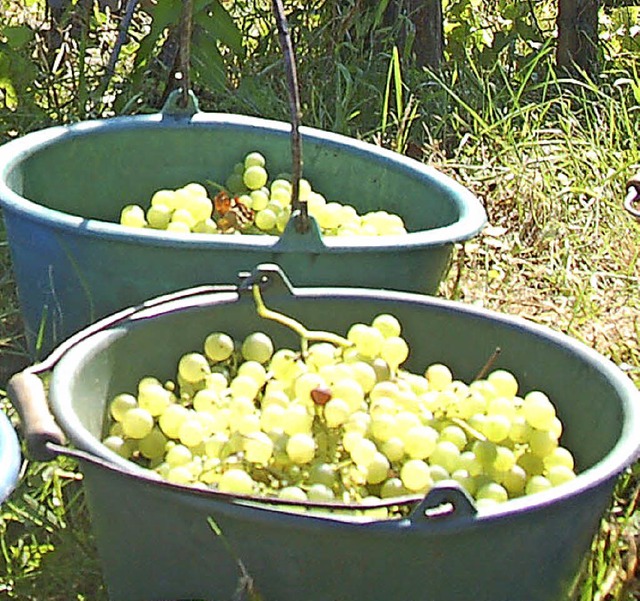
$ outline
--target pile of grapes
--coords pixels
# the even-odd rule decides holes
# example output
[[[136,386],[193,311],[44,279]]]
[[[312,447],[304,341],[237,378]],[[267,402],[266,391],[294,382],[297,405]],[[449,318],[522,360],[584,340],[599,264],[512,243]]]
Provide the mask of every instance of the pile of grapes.
[[[212,332],[204,338],[203,347],[180,357],[175,380],[163,382],[152,376],[142,378],[136,391],[119,393],[108,405],[112,420],[104,444],[117,453],[155,471],[169,482],[215,489],[229,493],[317,503],[378,504],[376,517],[399,516],[400,507],[382,507],[384,500],[410,495],[425,495],[438,480],[455,480],[474,498],[479,508],[548,489],[576,478],[572,453],[559,443],[563,427],[550,400],[542,391],[531,391],[520,397],[516,378],[506,370],[494,369],[486,376],[468,383],[455,379],[445,364],[430,364],[421,375],[401,368],[410,353],[398,320],[392,314],[379,314],[370,324],[354,323],[344,338],[329,332],[311,332],[292,319],[262,307],[263,316],[278,320],[301,333],[301,350],[275,348],[268,335],[257,331],[237,341],[224,332]]]
[[[207,188],[200,183],[192,182],[178,189],[165,189],[155,192],[147,209],[135,203],[125,206],[120,213],[120,224],[130,227],[155,229],[181,233],[218,233],[265,234],[278,235],[283,232],[291,215],[292,185],[285,175],[281,175],[269,182],[264,155],[251,151],[227,178],[224,188],[210,198]],[[323,235],[334,236],[363,236],[402,235],[407,233],[402,218],[383,210],[373,211],[360,215],[353,206],[329,200],[313,189],[307,180],[301,179],[299,183],[299,199],[307,203],[308,211],[316,220]]]

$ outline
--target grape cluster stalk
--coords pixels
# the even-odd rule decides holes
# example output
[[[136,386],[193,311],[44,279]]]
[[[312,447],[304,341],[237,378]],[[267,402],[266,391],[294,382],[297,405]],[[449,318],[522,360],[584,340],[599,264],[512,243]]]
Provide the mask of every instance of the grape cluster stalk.
[[[238,339],[223,331],[208,332],[201,347],[179,357],[174,378],[164,382],[151,374],[140,379],[136,390],[118,393],[109,403],[110,428],[103,442],[111,450],[154,471],[169,482],[232,494],[299,502],[296,511],[332,512],[331,504],[357,506],[350,512],[382,519],[402,516],[407,506],[381,502],[427,494],[437,481],[454,481],[474,499],[479,510],[561,485],[577,477],[572,453],[560,443],[563,427],[552,402],[543,391],[533,390],[521,395],[516,377],[505,369],[494,369],[485,376],[467,383],[455,378],[445,363],[432,363],[419,374],[403,368],[411,352],[397,317],[381,312],[369,323],[354,323],[343,337],[332,332],[312,331],[294,319],[266,308],[257,285],[253,290],[258,315],[294,330],[300,337],[300,348],[275,348],[271,337],[258,330]]]
[[[258,234],[279,235],[283,233],[292,215],[292,184],[287,174],[280,174],[270,181],[265,158],[261,153],[255,151],[247,154],[242,161],[236,164],[233,171],[226,179],[224,187],[214,184],[219,191],[212,200],[206,186],[198,182],[190,182],[177,189],[162,189],[155,192],[146,208],[139,204],[128,204],[121,209],[119,222],[122,226],[160,230],[177,233],[234,234]],[[322,234],[328,236],[372,236],[405,235],[407,231],[402,217],[384,210],[370,211],[361,215],[352,205],[328,200],[313,188],[307,179],[299,179],[299,200],[307,204],[308,214],[315,218]]]

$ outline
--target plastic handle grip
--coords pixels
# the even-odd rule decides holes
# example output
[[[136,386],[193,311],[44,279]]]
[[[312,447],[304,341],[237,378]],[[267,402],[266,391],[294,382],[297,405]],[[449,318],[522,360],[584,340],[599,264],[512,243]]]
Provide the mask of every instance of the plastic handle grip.
[[[58,454],[47,446],[49,442],[62,446],[65,442],[65,437],[50,411],[43,382],[35,373],[24,371],[13,376],[9,381],[7,387],[8,396],[21,418],[23,433],[29,456],[38,461],[50,461]]]

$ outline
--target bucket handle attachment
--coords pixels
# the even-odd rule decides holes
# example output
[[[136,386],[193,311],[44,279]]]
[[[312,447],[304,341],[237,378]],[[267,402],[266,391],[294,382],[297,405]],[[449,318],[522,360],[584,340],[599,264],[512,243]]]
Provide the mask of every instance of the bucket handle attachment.
[[[624,209],[637,220],[640,221],[640,171],[631,177],[626,184],[627,193],[623,203]]]
[[[456,518],[471,518],[477,515],[477,508],[471,496],[454,480],[443,480],[436,483],[421,501],[415,505],[408,518],[412,525],[431,523],[435,520],[440,520]]]
[[[174,90],[169,94],[161,111],[162,118],[183,119],[191,119],[199,110],[199,106],[197,98],[191,89],[187,91],[186,96],[187,102],[184,104],[185,93],[180,88]]]

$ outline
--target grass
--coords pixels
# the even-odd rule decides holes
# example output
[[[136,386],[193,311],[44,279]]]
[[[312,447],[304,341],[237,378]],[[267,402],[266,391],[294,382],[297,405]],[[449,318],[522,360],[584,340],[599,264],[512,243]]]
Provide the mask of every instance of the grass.
[[[524,317],[575,337],[618,364],[640,387],[640,262],[640,227],[622,210],[625,180],[640,167],[638,53],[611,51],[600,78],[565,79],[554,70],[551,45],[520,58],[517,67],[500,60],[488,69],[480,67],[471,50],[467,58],[456,57],[441,74],[428,73],[405,66],[388,31],[380,53],[366,45],[367,22],[350,20],[350,12],[337,6],[331,18],[320,12],[314,27],[305,21],[298,42],[305,123],[379,143],[436,167],[471,189],[485,204],[490,224],[476,239],[456,247],[449,271],[438,292],[441,296]],[[106,600],[79,473],[70,459],[45,464],[26,461],[19,487],[0,510],[0,598],[15,601]],[[619,478],[614,496],[585,562],[575,601],[629,601],[640,597],[636,549],[640,537],[640,466],[634,465]],[[73,86],[81,85],[82,98],[91,98],[93,76],[109,56],[94,38],[77,43],[71,40],[53,64],[32,60],[38,67],[40,101],[25,96],[19,107],[0,113],[0,134],[7,139],[55,121],[65,122],[84,117],[86,104],[79,110]],[[203,107],[287,119],[286,91],[282,84],[277,47],[257,37],[252,61],[234,66],[240,85],[232,91],[199,90]],[[0,244],[0,387],[4,387],[9,376],[28,363],[7,242]],[[101,49],[74,75],[74,54],[82,43]],[[17,2],[5,2],[16,19],[25,19]],[[114,39],[109,19],[99,22],[107,39]],[[156,89],[146,81],[144,90],[129,90],[132,98]],[[144,111],[155,107],[131,101],[125,104]],[[249,17],[240,24],[245,34],[251,32]],[[0,404],[11,412],[3,393]]]

